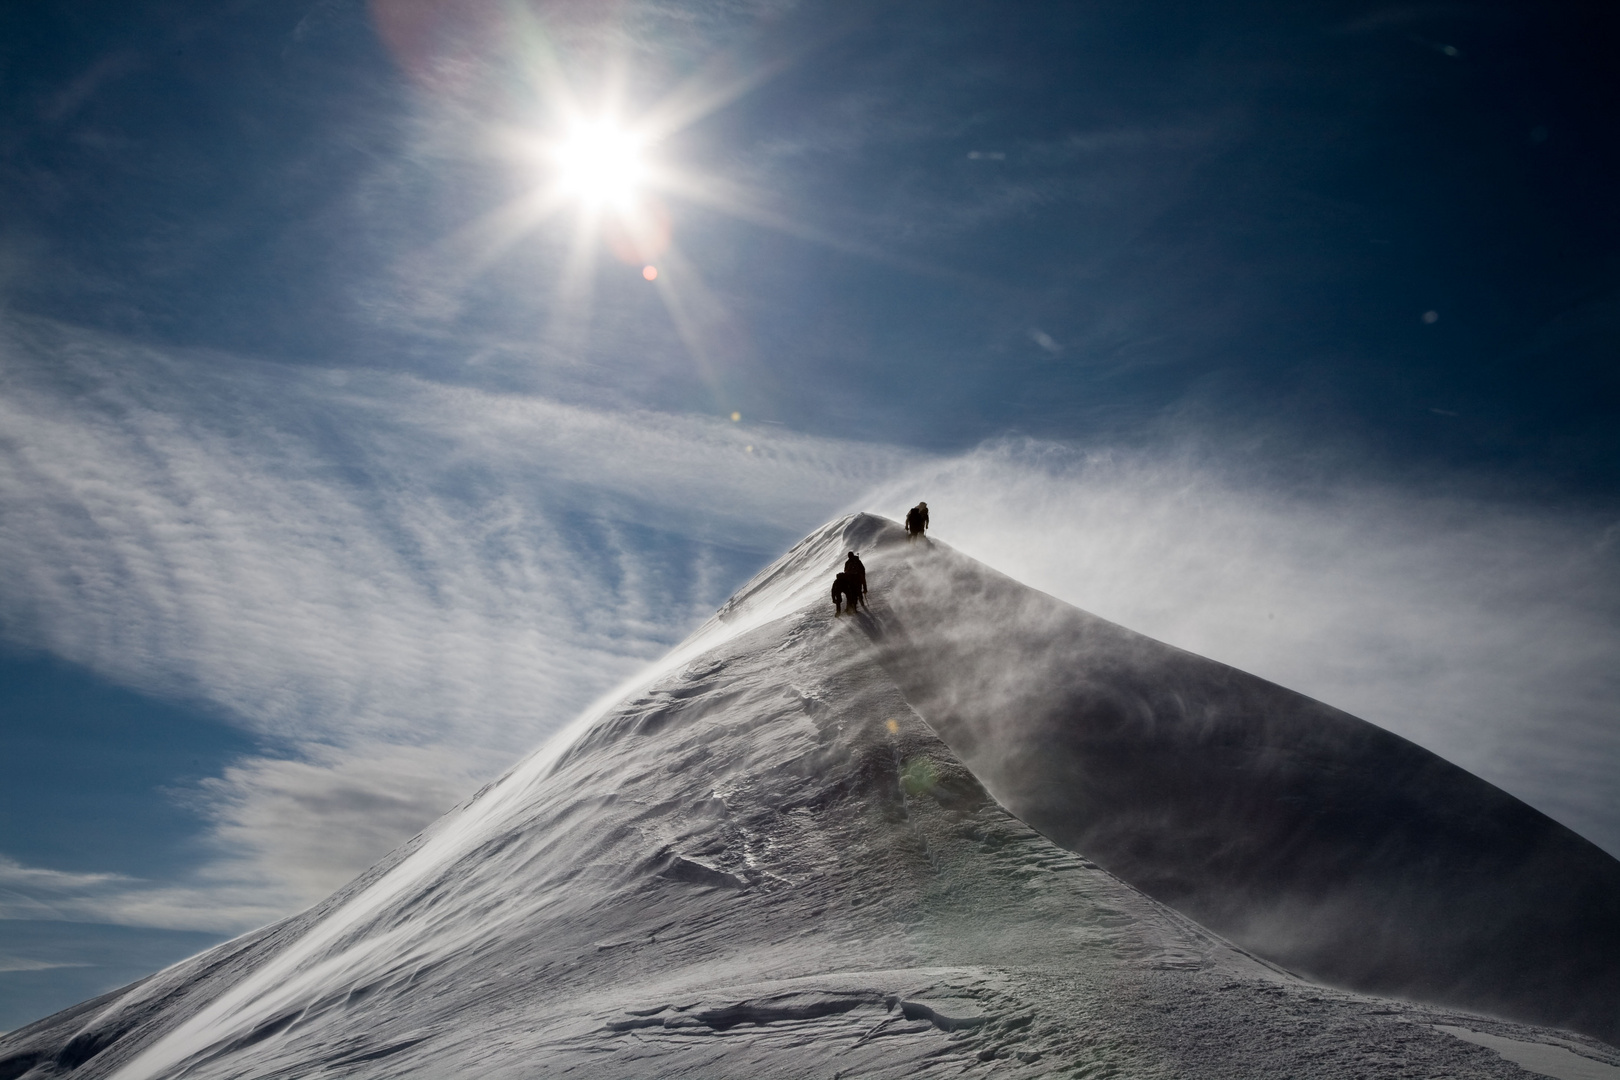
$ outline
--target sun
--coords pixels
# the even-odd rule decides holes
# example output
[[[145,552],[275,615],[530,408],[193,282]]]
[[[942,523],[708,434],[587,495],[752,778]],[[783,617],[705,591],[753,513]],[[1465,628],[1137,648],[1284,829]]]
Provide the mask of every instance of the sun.
[[[594,210],[611,210],[622,214],[631,211],[648,178],[645,136],[612,117],[574,119],[562,137],[550,149],[549,157],[555,170],[554,182],[559,193]]]
[[[864,251],[781,214],[766,194],[710,168],[693,167],[693,147],[681,148],[679,134],[771,78],[781,66],[738,72],[717,66],[655,100],[641,101],[629,91],[625,65],[609,65],[589,93],[570,83],[556,58],[537,44],[529,74],[534,92],[527,110],[489,125],[486,149],[512,166],[521,188],[513,197],[464,225],[445,245],[466,253],[460,279],[469,283],[529,235],[546,228],[560,256],[553,280],[553,334],[577,344],[593,331],[592,311],[599,255],[606,253],[637,272],[664,306],[707,381],[718,380],[710,337],[721,304],[675,241],[675,215],[683,205],[700,207],[801,238]]]

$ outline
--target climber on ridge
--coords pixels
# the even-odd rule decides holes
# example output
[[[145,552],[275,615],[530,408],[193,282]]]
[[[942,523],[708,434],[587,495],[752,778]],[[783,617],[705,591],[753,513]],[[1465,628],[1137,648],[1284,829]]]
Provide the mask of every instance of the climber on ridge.
[[[854,611],[855,599],[850,592],[846,573],[839,572],[835,577],[831,589],[831,597],[835,605],[835,617],[842,614],[842,603],[845,597],[849,595],[851,610]]]
[[[854,595],[863,600],[867,595],[866,576],[866,571],[863,563],[856,552],[850,551],[844,565],[844,574],[847,580],[847,585]]]
[[[920,502],[906,514],[905,526],[908,534],[908,538],[914,539],[924,534],[929,524],[929,512],[926,502]]]

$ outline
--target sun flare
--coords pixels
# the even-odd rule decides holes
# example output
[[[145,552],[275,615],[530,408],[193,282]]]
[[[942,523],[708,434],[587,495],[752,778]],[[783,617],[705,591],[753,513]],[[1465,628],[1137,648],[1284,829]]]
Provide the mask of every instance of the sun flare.
[[[711,73],[675,88],[658,100],[638,103],[628,91],[622,70],[612,69],[596,80],[595,93],[583,93],[565,79],[554,57],[536,56],[532,73],[538,106],[522,118],[491,126],[488,148],[518,169],[519,194],[464,227],[455,240],[468,251],[466,280],[476,277],[529,235],[543,229],[564,242],[554,284],[552,333],[577,345],[590,333],[600,254],[639,274],[666,307],[677,332],[709,381],[719,378],[711,369],[711,325],[721,305],[675,242],[676,214],[683,205],[700,207],[763,226],[813,238],[812,233],[770,208],[764,195],[738,180],[691,166],[691,146],[681,153],[679,133],[750,91],[776,69],[723,78]]]
[[[611,209],[622,213],[631,209],[647,178],[646,145],[642,136],[610,117],[591,120],[576,120],[562,139],[552,147],[551,157],[555,170],[555,182],[561,194],[578,201],[593,209]]]

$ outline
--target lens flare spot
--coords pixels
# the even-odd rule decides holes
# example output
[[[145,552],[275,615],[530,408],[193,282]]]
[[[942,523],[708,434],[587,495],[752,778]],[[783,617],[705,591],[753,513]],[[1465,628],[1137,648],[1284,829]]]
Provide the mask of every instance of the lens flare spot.
[[[645,280],[650,282],[656,280],[659,274],[658,269],[654,266],[650,264],[643,267],[642,274]]]
[[[899,730],[899,724],[895,719],[891,718],[886,720],[885,725],[890,734],[898,734]]]
[[[732,422],[739,422],[741,419],[741,415],[739,411],[734,411],[729,415]]]
[[[932,791],[937,783],[937,772],[932,762],[923,756],[907,761],[901,771],[900,777],[901,785],[906,795],[915,796]]]

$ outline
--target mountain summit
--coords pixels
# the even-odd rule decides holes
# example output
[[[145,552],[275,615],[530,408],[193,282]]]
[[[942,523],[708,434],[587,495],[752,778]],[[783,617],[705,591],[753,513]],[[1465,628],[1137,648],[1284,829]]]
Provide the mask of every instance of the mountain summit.
[[[1620,1057],[1589,1038],[1454,1010],[1476,1010],[1620,1040],[1620,864],[1532,809],[1400,738],[1300,695],[1092,617],[878,517],[857,514],[819,529],[750,583],[658,667],[318,906],[0,1039],[0,1079],[302,1077],[903,1077],[942,1067],[956,1074],[1194,1077],[1523,1076],[1486,1044],[1569,1058],[1596,1076]],[[824,593],[848,550],[863,552],[871,585],[869,610],[836,619]],[[1388,991],[1429,1004],[1384,1000],[1358,991]]]

